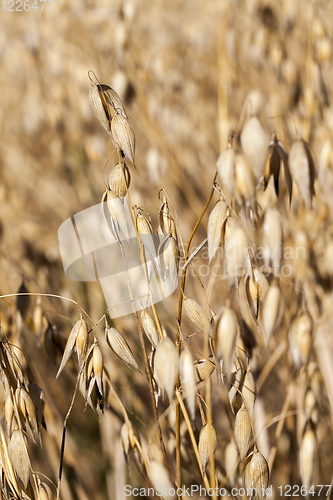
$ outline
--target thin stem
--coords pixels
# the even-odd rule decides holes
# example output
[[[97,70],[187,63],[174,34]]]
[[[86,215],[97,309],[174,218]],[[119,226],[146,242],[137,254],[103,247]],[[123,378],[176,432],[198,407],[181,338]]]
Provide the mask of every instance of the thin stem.
[[[176,465],[177,487],[181,487],[181,465],[180,442],[180,413],[176,406]],[[182,275],[181,286],[179,300],[178,313],[177,320],[178,326],[176,336],[176,343],[179,355],[181,351],[180,336],[181,319],[185,285],[186,275],[187,268],[183,266]],[[184,259],[184,265],[186,264],[188,257],[190,246],[196,231],[204,215],[213,196],[214,192],[214,188],[213,188],[202,212],[191,234],[186,247]],[[214,184],[217,178],[217,172],[214,177],[213,184]],[[179,389],[179,380],[177,384],[177,389]]]
[[[181,288],[180,293],[179,299],[178,314],[177,318],[179,326],[181,323],[182,306],[185,287],[186,275],[186,267],[185,265],[188,259],[189,250],[195,233],[205,213],[212,198],[214,194],[215,189],[213,188],[203,210],[199,218],[194,227],[187,244],[184,257],[184,262],[182,274]],[[217,176],[217,172],[214,177],[213,184],[216,182]]]
[[[165,466],[171,478],[173,478],[173,476],[167,455],[165,447],[161,428],[160,426],[156,404],[152,378],[145,342],[142,326],[134,306],[133,298],[133,294],[130,283],[128,270],[123,250],[121,245],[122,254],[127,275],[128,282],[128,286],[136,324],[139,333],[139,337],[144,359],[146,376],[148,382],[152,405],[155,424],[157,425],[158,434],[162,453]],[[117,148],[118,155],[120,164],[123,169],[123,173],[130,207],[134,225],[139,245],[142,262],[149,293],[156,323],[161,338],[162,334],[160,325],[153,302],[153,300],[149,284],[142,245],[140,237],[137,228],[136,220],[125,177],[123,160],[119,150],[119,148]]]
[[[2,295],[1,294],[0,299],[11,297],[22,296],[30,296],[45,297],[49,297],[56,298],[68,301],[76,305],[84,314],[89,320],[92,324],[93,322],[87,312],[82,308],[78,302],[73,299],[72,299],[62,296],[54,294],[46,293],[39,293],[28,292],[24,293],[17,293]]]
[[[207,491],[210,487],[207,477],[204,473],[203,469],[202,468],[198,449],[194,434],[192,428],[190,420],[184,404],[180,395],[179,390],[176,390],[176,395],[186,423],[190,437],[192,445],[198,464],[201,475],[205,485],[205,489],[206,487]]]
[[[79,388],[79,383],[82,372],[82,367],[81,367],[78,375],[76,383],[74,392],[68,411],[64,420],[63,429],[61,448],[60,457],[60,462],[58,478],[57,489],[57,500],[60,500],[60,492],[61,480],[63,468],[64,450],[65,446],[65,442],[67,423],[69,417],[73,407],[78,388]]]

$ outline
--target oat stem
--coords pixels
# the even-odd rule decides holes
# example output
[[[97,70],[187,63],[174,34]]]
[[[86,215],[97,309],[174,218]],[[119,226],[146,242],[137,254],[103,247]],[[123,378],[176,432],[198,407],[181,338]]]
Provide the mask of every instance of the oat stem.
[[[176,459],[177,481],[177,486],[181,484],[181,466],[180,443],[180,414],[178,404],[176,410]],[[176,342],[179,355],[181,351],[180,339],[180,335],[179,335],[181,323],[182,307],[183,302],[185,285],[186,275],[186,267],[183,266],[182,274],[181,287],[179,299],[178,313],[177,320],[178,326],[176,336]],[[197,222],[196,223],[188,241],[185,252],[184,261],[184,265],[186,264],[188,257],[190,246],[195,233],[204,215],[213,196],[214,192],[214,188],[213,188],[202,212]],[[214,184],[217,178],[217,172],[214,177],[213,184]],[[177,389],[179,389],[179,380],[177,384]]]
[[[148,359],[144,336],[140,320],[134,306],[133,301],[134,300],[127,266],[122,246],[121,247],[124,264],[126,271],[128,283],[128,288],[133,308],[133,311],[138,332],[145,365],[145,370],[150,392],[152,406],[153,410],[154,420],[157,427],[161,449],[163,456],[164,464],[171,478],[173,478],[172,472],[167,455],[164,443],[162,432],[159,421],[155,398],[151,372]],[[126,181],[125,183],[134,226],[138,240],[142,262],[151,302],[152,308],[159,333],[162,339],[162,334],[159,320],[158,319],[154,305],[149,283],[143,250],[141,240],[137,228],[136,220]],[[119,150],[119,148],[117,148],[120,163],[123,169],[123,174],[125,179],[123,160]]]
[[[77,379],[72,399],[68,410],[64,420],[63,426],[63,430],[61,446],[60,457],[60,461],[58,478],[57,489],[57,500],[60,500],[60,492],[61,480],[63,468],[63,464],[65,444],[66,431],[67,427],[67,422],[73,407],[79,385],[80,379],[84,365],[81,366]]]
[[[197,445],[191,424],[189,417],[184,404],[181,397],[180,393],[178,389],[176,389],[176,394],[179,404],[180,407],[182,411],[187,426],[191,441],[194,452],[198,463],[200,472],[205,485],[205,488],[208,490],[210,487],[208,480],[202,469],[199,453]]]

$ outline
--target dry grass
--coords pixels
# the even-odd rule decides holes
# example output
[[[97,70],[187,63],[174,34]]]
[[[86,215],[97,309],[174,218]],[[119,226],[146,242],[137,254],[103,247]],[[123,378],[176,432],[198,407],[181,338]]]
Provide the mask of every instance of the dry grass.
[[[201,484],[228,488],[267,483],[267,464],[275,497],[280,485],[332,484],[333,373],[332,368],[333,189],[332,38],[332,6],[331,2],[270,1],[211,2],[142,1],[85,3],[55,0],[50,11],[2,12],[0,24],[1,89],[0,284],[1,295],[0,394],[1,429],[0,462],[2,498],[56,498],[59,470],[62,470],[61,499],[124,498],[124,485],[143,487]],[[99,203],[105,190],[110,223],[123,215],[110,190],[122,177],[108,178],[112,168],[123,161],[122,148],[132,177],[129,190],[141,234],[157,230],[159,223],[170,244],[170,256],[179,245],[182,266],[188,239],[193,237],[187,256],[208,237],[208,245],[186,267],[186,282],[153,310],[112,320],[104,338],[106,304],[98,282],[72,282],[63,271],[58,242],[58,228],[68,217]],[[115,146],[93,115],[89,105],[89,69],[118,92],[126,112],[112,128]],[[126,113],[135,133],[135,170],[132,165],[133,137]],[[166,260],[160,265],[165,276],[173,271]],[[273,185],[281,161],[277,196]],[[288,167],[293,180],[291,204]],[[268,147],[274,130],[278,139]],[[161,188],[167,194],[157,199]],[[60,446],[65,435],[64,455]],[[230,275],[221,276],[227,266]],[[204,211],[211,192],[213,197]]]

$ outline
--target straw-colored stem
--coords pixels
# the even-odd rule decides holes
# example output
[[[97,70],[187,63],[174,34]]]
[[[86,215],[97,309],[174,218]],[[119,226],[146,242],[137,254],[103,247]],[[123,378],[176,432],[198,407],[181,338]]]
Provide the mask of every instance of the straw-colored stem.
[[[192,445],[198,464],[201,475],[205,485],[205,488],[208,490],[210,487],[209,483],[205,474],[202,468],[198,449],[197,445],[191,424],[188,414],[180,394],[179,390],[176,390],[176,395],[186,423],[190,437]]]
[[[150,392],[154,418],[157,428],[164,464],[171,478],[173,478],[172,472],[167,455],[163,438],[161,427],[159,422],[158,413],[156,405],[152,377],[148,359],[142,326],[137,313],[133,304],[133,293],[129,282],[128,286],[136,324],[139,335],[140,342],[143,355],[144,358],[145,370]],[[128,188],[126,186],[134,226],[138,240],[143,267],[153,310],[156,323],[159,330],[160,336],[162,339],[162,334],[160,325],[153,302],[153,301],[148,279],[143,250],[141,240],[137,228],[136,220],[130,197]],[[120,163],[124,170],[123,160],[119,150],[119,148],[117,148]],[[128,282],[129,280],[128,271],[125,259],[124,260],[124,264],[127,272]],[[122,251],[122,245],[120,245],[121,249]]]
[[[61,446],[59,470],[57,488],[57,500],[60,500],[60,492],[61,480],[63,468],[63,464],[65,445],[65,441],[67,425],[67,422],[72,410],[78,389],[81,375],[82,374],[83,366],[82,366],[79,372],[76,383],[72,399],[68,410],[64,420],[63,426],[63,430]]]
[[[214,194],[215,189],[213,188],[203,210],[199,218],[194,227],[187,244],[184,257],[184,262],[182,274],[181,287],[179,299],[178,312],[177,320],[179,327],[181,323],[182,307],[184,295],[186,276],[186,267],[185,265],[188,259],[189,251],[193,238],[198,227],[205,213]],[[215,183],[218,174],[216,173],[214,177],[213,184]]]
[[[181,324],[182,306],[183,302],[185,285],[186,275],[186,268],[183,267],[180,293],[178,311],[178,315],[177,319],[178,323],[178,327],[176,335],[176,342],[179,354],[180,354],[181,349],[179,333]],[[181,459],[180,450],[180,413],[176,411],[176,456],[177,478],[177,486],[181,484],[181,468],[180,457]],[[186,247],[184,259],[184,263],[185,265],[188,258],[190,246],[195,233],[204,215],[213,196],[214,192],[214,188],[213,188],[202,212],[191,234]],[[217,176],[217,172],[214,177],[213,184],[215,183]],[[179,381],[176,388],[179,389]]]

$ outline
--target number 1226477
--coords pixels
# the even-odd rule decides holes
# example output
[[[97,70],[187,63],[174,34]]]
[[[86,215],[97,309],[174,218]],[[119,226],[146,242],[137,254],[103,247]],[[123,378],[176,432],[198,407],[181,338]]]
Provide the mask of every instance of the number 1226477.
[[[50,3],[49,10],[51,10],[54,0],[4,0],[0,2],[3,7],[3,11],[12,12],[27,12],[31,10],[39,11],[37,10],[43,11],[46,3]]]
[[[328,497],[330,493],[331,489],[331,485],[312,485],[308,489],[306,485],[292,485],[294,486],[288,485],[280,486],[278,488],[280,496],[291,496],[298,497],[302,496],[306,497],[307,496],[311,496],[315,497],[324,496]]]

